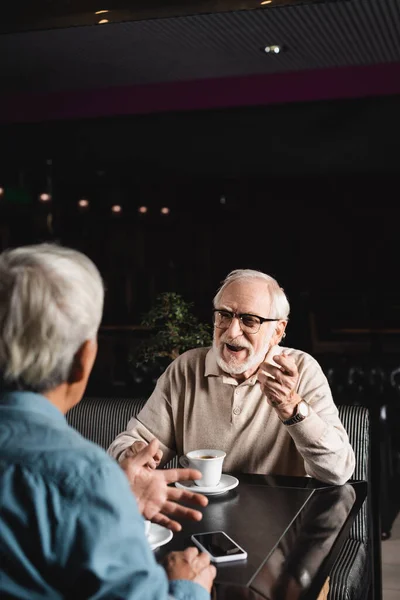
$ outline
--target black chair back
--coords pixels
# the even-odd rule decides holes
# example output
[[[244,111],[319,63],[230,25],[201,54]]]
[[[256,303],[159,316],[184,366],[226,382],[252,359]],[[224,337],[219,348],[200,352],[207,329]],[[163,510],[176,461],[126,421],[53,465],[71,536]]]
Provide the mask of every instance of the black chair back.
[[[136,416],[146,402],[146,398],[135,399],[129,398],[95,397],[84,397],[78,404],[67,413],[66,418],[69,424],[73,427],[86,438],[106,449],[107,449],[118,434],[125,430],[131,417]]]
[[[342,405],[338,407],[340,418],[348,434],[350,442],[355,453],[356,465],[352,480],[365,480],[369,483],[368,496],[350,531],[349,536],[331,572],[329,600],[381,600],[381,568],[379,508],[374,505],[373,487],[377,485],[379,491],[379,473],[374,473],[374,462],[372,458],[374,452],[379,452],[379,445],[374,447],[374,434],[369,411],[366,407],[357,405]]]

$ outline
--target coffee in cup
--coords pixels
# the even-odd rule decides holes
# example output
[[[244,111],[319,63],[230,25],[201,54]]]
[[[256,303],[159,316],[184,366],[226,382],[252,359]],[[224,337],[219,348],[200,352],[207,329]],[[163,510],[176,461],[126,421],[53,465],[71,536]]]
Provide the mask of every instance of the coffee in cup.
[[[206,487],[213,487],[217,486],[221,478],[223,462],[226,455],[225,451],[213,449],[200,449],[190,451],[180,458],[180,464],[185,467],[199,470],[202,474],[202,479],[194,480],[196,485]]]

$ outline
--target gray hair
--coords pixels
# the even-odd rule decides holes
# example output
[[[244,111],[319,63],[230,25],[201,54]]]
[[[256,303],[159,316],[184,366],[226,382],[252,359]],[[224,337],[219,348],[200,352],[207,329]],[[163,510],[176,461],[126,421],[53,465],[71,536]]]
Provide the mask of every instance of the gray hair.
[[[248,269],[237,269],[230,272],[223,281],[213,300],[214,308],[218,308],[224,291],[232,282],[237,281],[255,280],[256,279],[266,281],[268,285],[268,289],[271,300],[271,304],[270,315],[266,315],[272,318],[278,318],[284,320],[288,320],[290,311],[290,306],[286,295],[283,289],[274,278],[260,271]]]
[[[44,393],[68,381],[75,354],[86,340],[95,340],[102,316],[104,296],[104,287],[99,271],[90,259],[80,252],[54,244],[45,243],[6,250],[0,254],[0,374],[2,385],[8,388],[28,390]]]

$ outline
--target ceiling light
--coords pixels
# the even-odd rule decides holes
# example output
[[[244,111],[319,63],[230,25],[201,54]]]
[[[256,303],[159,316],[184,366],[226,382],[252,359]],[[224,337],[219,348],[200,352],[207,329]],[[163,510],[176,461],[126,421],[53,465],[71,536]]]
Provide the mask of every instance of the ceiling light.
[[[50,194],[46,193],[41,193],[39,197],[39,200],[42,202],[48,202],[52,199]]]
[[[98,21],[98,24],[104,24],[109,23],[109,20],[105,19],[101,19],[103,20]]]
[[[98,10],[100,11],[96,11],[95,14],[97,15],[104,14],[110,12],[109,10]]]
[[[111,207],[111,211],[116,214],[122,212],[122,207],[119,205],[114,205]]]
[[[267,5],[272,3],[272,0],[264,0],[259,4],[263,5]]]
[[[144,214],[148,212],[148,207],[146,206],[141,206],[138,208],[138,212],[142,214]]]
[[[278,45],[269,45],[264,48],[264,52],[268,54],[272,53],[273,54],[279,54],[282,50],[282,46]]]

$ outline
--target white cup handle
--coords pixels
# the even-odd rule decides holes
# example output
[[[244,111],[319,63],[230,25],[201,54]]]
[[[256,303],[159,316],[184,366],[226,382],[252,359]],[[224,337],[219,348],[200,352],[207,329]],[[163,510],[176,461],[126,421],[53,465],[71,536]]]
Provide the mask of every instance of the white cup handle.
[[[183,467],[188,468],[189,466],[189,462],[186,456],[182,456],[179,458],[179,462]]]

